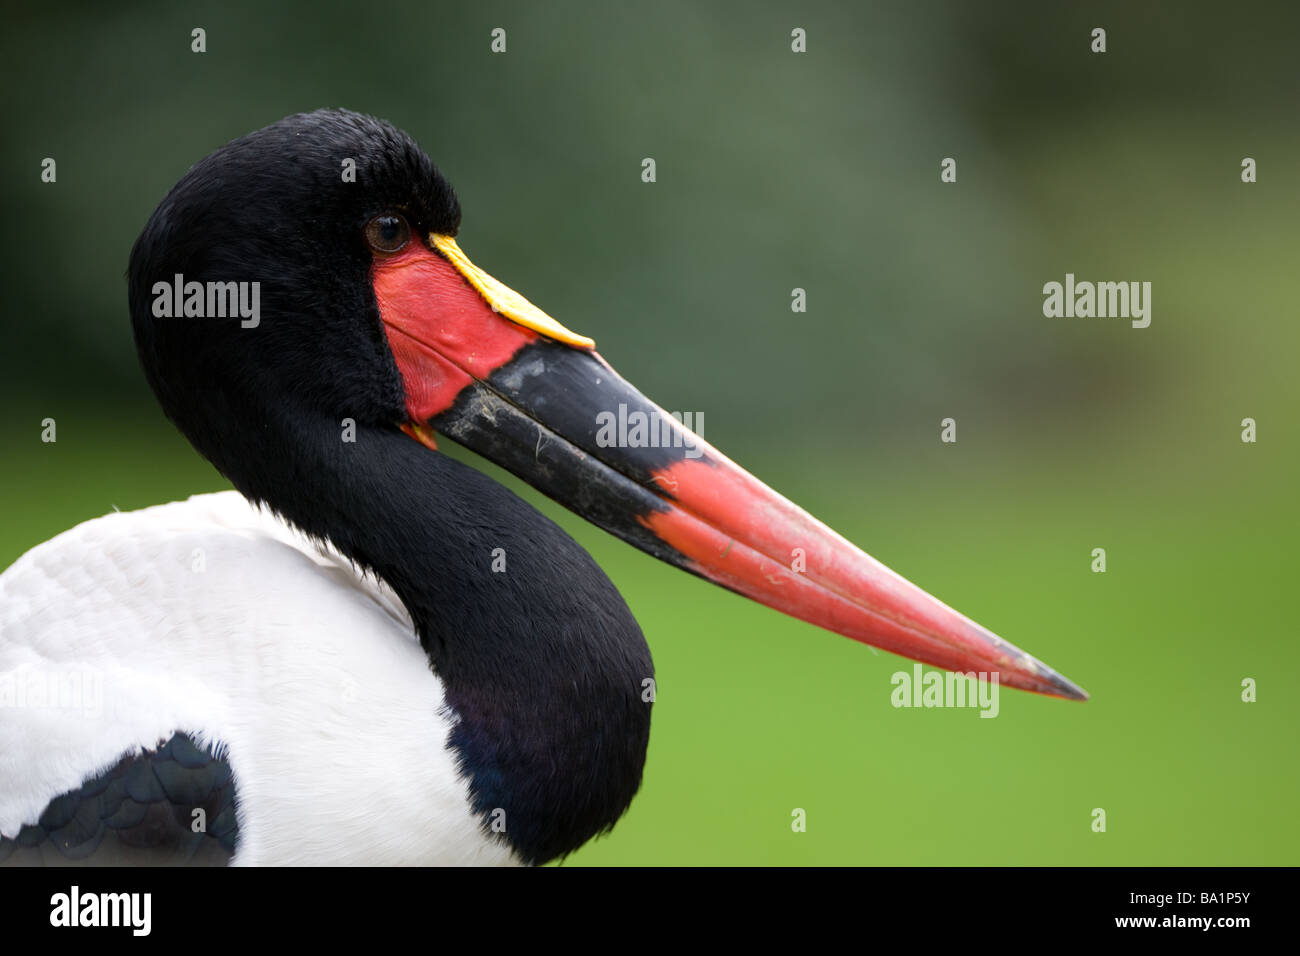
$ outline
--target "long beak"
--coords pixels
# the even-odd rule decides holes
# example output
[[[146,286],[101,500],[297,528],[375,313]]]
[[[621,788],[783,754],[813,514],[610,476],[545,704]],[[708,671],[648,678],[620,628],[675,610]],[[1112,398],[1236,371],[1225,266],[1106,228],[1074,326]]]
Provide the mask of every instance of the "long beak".
[[[953,671],[997,676],[1000,683],[1049,695],[1086,700],[1087,694],[1066,678],[908,582],[732,462],[621,378],[582,336],[573,334],[522,297],[471,265],[450,237],[432,236],[429,244],[376,264],[372,277],[382,319],[407,391],[408,434],[434,447],[432,428],[498,464],[588,520],[658,558],[795,617],[871,645]]]

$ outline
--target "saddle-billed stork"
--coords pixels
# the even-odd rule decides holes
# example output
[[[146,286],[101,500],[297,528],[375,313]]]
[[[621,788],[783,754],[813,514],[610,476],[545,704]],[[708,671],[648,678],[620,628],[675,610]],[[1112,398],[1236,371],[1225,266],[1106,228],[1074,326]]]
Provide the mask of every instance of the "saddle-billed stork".
[[[563,856],[614,825],[639,787],[650,727],[653,666],[642,632],[613,584],[569,535],[494,480],[436,451],[437,432],[492,460],[596,525],[662,560],[810,623],[921,661],[960,672],[996,672],[1001,683],[1050,695],[1085,698],[1072,682],[902,579],[708,446],[616,374],[586,338],[571,331],[468,261],[455,241],[462,213],[452,189],[413,140],[387,123],[344,110],[294,115],[222,147],[188,171],[153,213],[129,256],[129,304],[141,366],[167,416],[238,490],[88,521],[24,554],[0,579],[0,786],[0,856],[11,862],[540,863]],[[634,421],[650,427],[620,436],[607,427],[613,413]]]

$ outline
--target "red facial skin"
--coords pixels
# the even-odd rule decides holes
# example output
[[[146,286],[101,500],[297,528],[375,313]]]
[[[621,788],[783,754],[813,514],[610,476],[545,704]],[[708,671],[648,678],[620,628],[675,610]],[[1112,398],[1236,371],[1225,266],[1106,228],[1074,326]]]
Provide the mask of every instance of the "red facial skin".
[[[539,335],[500,316],[447,260],[414,237],[399,253],[376,257],[372,269],[372,284],[389,343],[406,389],[406,408],[412,422],[423,424],[450,407],[460,392],[475,379],[486,379],[492,371],[509,361],[521,348],[537,339]]]

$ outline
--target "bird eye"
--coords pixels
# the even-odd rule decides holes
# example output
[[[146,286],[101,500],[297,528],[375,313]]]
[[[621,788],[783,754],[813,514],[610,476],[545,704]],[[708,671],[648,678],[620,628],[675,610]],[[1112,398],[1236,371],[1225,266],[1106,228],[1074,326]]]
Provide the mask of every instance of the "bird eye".
[[[409,239],[410,229],[405,219],[400,215],[388,213],[377,216],[370,220],[365,227],[365,234],[368,243],[374,251],[385,253],[397,252],[405,246]]]

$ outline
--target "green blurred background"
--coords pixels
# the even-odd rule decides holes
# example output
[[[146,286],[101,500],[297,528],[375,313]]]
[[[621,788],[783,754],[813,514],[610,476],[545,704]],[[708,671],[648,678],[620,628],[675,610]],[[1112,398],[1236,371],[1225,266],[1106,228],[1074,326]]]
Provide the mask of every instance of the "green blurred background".
[[[129,246],[155,205],[189,165],[226,141],[295,111],[337,105],[384,116],[415,135],[457,188],[465,213],[460,242],[474,260],[597,343],[620,372],[667,408],[703,413],[710,442],[906,576],[1067,674],[1094,695],[1083,705],[1005,690],[997,720],[971,710],[893,709],[889,675],[911,664],[791,620],[652,561],[479,463],[562,523],[608,570],[641,621],[655,654],[660,688],[644,789],[615,831],[569,858],[571,864],[1293,864],[1297,862],[1297,575],[1297,183],[1300,8],[1243,4],[1057,4],[423,3],[152,4],[115,12],[87,2],[9,11],[0,49],[7,99],[3,176],[5,285],[0,566],[76,522],[225,486],[164,420],[137,369],[124,301]],[[1041,287],[1069,272],[1083,279],[1152,281],[1152,326],[1137,331],[1121,320],[1044,318]],[[1242,157],[1258,160],[1259,183],[1240,183]],[[939,421],[957,419],[958,443],[939,443]],[[1108,29],[1108,53],[1088,51],[1094,26]],[[39,182],[43,157],[57,158],[58,184]],[[958,159],[957,184],[939,182],[942,158]],[[791,288],[807,289],[808,313],[791,314]],[[42,418],[58,420],[58,444],[40,442]],[[208,53],[190,53],[192,27],[206,29]],[[489,52],[492,28],[507,29],[507,53]],[[1090,572],[1092,548],[1107,548],[1108,572]],[[1258,680],[1258,703],[1240,701],[1244,677]],[[792,28],[807,30],[807,53],[790,52]],[[657,183],[640,182],[642,158],[657,160]],[[1258,443],[1239,440],[1246,416],[1258,420]],[[807,833],[791,832],[792,809],[807,810]],[[1090,830],[1095,807],[1107,810],[1107,833]]]

